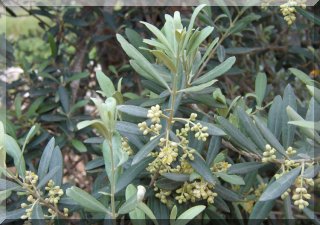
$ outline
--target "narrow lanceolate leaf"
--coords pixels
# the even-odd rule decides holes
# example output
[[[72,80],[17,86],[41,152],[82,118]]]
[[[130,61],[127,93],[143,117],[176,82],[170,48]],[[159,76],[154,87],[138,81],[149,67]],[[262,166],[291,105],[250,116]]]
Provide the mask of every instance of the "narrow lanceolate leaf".
[[[223,186],[219,184],[216,184],[215,188],[215,192],[217,192],[218,196],[219,196],[225,200],[228,201],[232,202],[239,201],[241,200],[241,196],[237,193],[228,189]]]
[[[264,166],[265,166],[265,164],[257,162],[247,162],[243,163],[238,163],[233,165],[228,169],[228,173],[233,174],[246,174],[253,171],[257,171],[260,168]]]
[[[271,200],[267,201],[258,201],[254,206],[249,218],[248,225],[260,225],[262,221],[268,217],[275,203],[275,200]]]
[[[283,155],[286,155],[284,147],[282,146],[278,140],[273,134],[261,120],[256,116],[254,116],[254,120],[256,125],[267,142],[279,152]]]
[[[271,107],[268,114],[268,127],[270,130],[278,140],[280,139],[282,124],[282,115],[281,117],[282,110],[282,106],[283,102],[281,96],[277,95],[274,99]]]
[[[134,59],[138,66],[139,65],[141,67],[146,69],[155,81],[158,81],[159,83],[160,84],[170,90],[170,89],[163,77],[161,77],[153,66],[142,54],[124,39],[121,35],[117,34],[117,39],[120,43],[123,49],[127,54],[130,58]]]
[[[87,210],[87,211],[94,212],[103,213],[107,213],[108,211],[102,203],[101,203],[92,196],[86,192],[81,189],[77,187],[73,186],[72,188],[68,188],[66,191],[66,195],[72,199]]]
[[[212,136],[210,141],[206,158],[206,163],[209,167],[211,165],[214,159],[219,152],[219,151],[221,148],[221,137],[217,136]]]
[[[209,37],[209,35],[213,32],[214,28],[209,26],[201,30],[198,36],[193,42],[194,43],[189,43],[192,45],[187,49],[188,53],[187,51],[188,55],[189,53],[194,51],[198,49],[201,43],[205,40],[206,40],[207,37]]]
[[[232,175],[221,172],[216,172],[218,173],[213,173],[217,176],[220,177],[220,178],[228,183],[236,185],[244,185],[245,183],[242,177],[236,175]]]
[[[116,124],[116,129],[121,133],[129,133],[137,135],[141,134],[142,136],[142,132],[139,129],[139,128],[136,124],[124,121],[118,121]]]
[[[137,106],[133,105],[118,105],[117,108],[119,111],[136,117],[147,118],[148,110],[142,107]]]
[[[61,151],[59,147],[60,146],[56,146],[52,154],[55,157],[51,157],[51,159],[49,167],[49,171],[51,171],[56,167],[58,167],[58,171],[55,173],[51,179],[54,181],[55,185],[61,186],[63,174],[63,159]]]
[[[51,180],[59,170],[59,166],[56,166],[56,167],[52,169],[40,180],[38,185],[37,186],[38,189],[42,188],[45,185],[50,181],[48,180]]]
[[[153,222],[156,225],[158,225],[158,222],[155,216],[148,206],[144,203],[143,202],[139,202],[138,204],[138,208],[144,212]]]
[[[101,71],[97,71],[96,74],[97,79],[100,87],[103,92],[104,93],[106,97],[113,97],[111,96],[115,93],[115,89],[112,81]]]
[[[308,75],[301,71],[297,69],[293,68],[289,68],[289,71],[304,83],[307,85],[312,85],[313,83],[313,81]]]
[[[144,225],[146,224],[145,219],[145,215],[143,211],[137,208],[137,204],[135,204],[135,209],[129,213],[130,218],[133,225]],[[137,188],[133,185],[131,184],[127,186],[125,193],[126,201],[129,201],[130,198],[134,196],[136,197],[137,193]]]
[[[227,72],[233,65],[235,63],[236,59],[234,56],[227,59],[222,63],[203,75],[192,83],[193,85],[197,85],[205,83],[211,81]]]
[[[187,210],[178,217],[174,224],[175,225],[185,225],[190,221],[200,214],[201,212],[205,210],[206,206],[202,205],[197,205]]]
[[[174,181],[181,182],[188,181],[190,177],[191,176],[187,174],[173,173],[165,173],[161,175],[166,178]]]
[[[240,123],[245,131],[254,143],[258,146],[260,151],[264,151],[266,144],[267,144],[260,132],[253,122],[252,120],[243,109],[244,108],[238,107],[237,108],[237,112],[239,117]]]
[[[204,89],[205,88],[209,87],[216,82],[218,81],[214,79],[214,80],[209,81],[205,83],[203,83],[199,85],[194,85],[194,86],[179,90],[178,92],[186,92],[184,93],[193,92],[197,92]]]
[[[267,85],[267,78],[265,73],[258,73],[258,74],[255,81],[255,93],[257,97],[257,102],[258,106],[262,106],[262,102],[263,102],[265,96]]]
[[[44,150],[40,159],[38,170],[38,172],[39,180],[40,180],[47,174],[49,167],[52,155],[55,145],[55,141],[54,137],[52,137],[46,146]]]
[[[244,135],[241,131],[231,124],[228,120],[223,117],[219,116],[218,118],[217,116],[217,121],[218,121],[222,128],[235,142],[239,144],[244,148],[252,152],[257,153],[257,148],[253,142]]]
[[[42,208],[40,204],[35,204],[33,208],[31,218],[33,222],[31,223],[34,224],[45,224],[43,210],[42,212]]]
[[[196,152],[194,155],[194,160],[189,160],[189,162],[191,165],[196,171],[198,173],[208,182],[213,184],[216,183],[216,180],[212,173],[210,169],[206,164],[203,158]]]
[[[148,165],[153,160],[152,157],[151,157],[143,159],[140,163],[139,163],[128,168],[122,173],[117,182],[116,187],[116,193],[120,191],[133,181]]]
[[[261,196],[259,200],[260,201],[266,201],[278,198],[280,196],[291,186],[299,175],[301,170],[301,167],[298,167],[288,172],[279,178],[274,182],[269,185],[268,186]]]
[[[0,166],[1,168],[5,168],[6,166],[6,160],[5,143],[5,130],[2,122],[0,120]],[[1,171],[0,174],[1,176]]]
[[[160,139],[164,136],[165,133],[163,133],[157,136],[157,137],[153,139],[141,148],[134,157],[132,163],[132,165],[134,165],[138,163],[148,155],[151,151],[155,149],[155,148],[159,143]]]
[[[5,149],[6,153],[12,157],[14,161],[15,167],[17,168],[18,172],[21,177],[25,177],[26,168],[25,165],[25,161],[20,148],[15,139],[10,136],[6,134],[5,135]]]
[[[300,128],[301,132],[305,134],[306,136],[307,137],[311,139],[317,141],[315,142],[320,143],[320,136],[315,132],[313,128],[309,128],[302,126],[298,127]],[[293,109],[289,106],[286,108],[288,115],[289,119],[295,121],[301,122],[305,122],[305,120]]]
[[[307,207],[306,206],[303,210],[303,212],[307,217],[313,221],[315,225],[320,225],[320,221],[315,212],[309,208]]]
[[[70,108],[69,97],[69,95],[65,87],[61,86],[59,86],[58,91],[60,101],[63,109],[65,113],[68,113]]]
[[[284,93],[282,109],[282,142],[284,147],[287,148],[292,145],[293,142],[296,129],[296,127],[294,125],[288,124],[289,119],[286,110],[288,106],[289,106],[295,110],[297,109],[296,97],[294,93],[293,89],[290,84],[285,88]]]

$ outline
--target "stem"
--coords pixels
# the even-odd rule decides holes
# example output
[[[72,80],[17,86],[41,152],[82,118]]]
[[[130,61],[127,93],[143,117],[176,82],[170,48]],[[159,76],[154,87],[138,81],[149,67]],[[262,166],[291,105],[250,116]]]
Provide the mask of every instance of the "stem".
[[[112,216],[111,214],[112,219],[112,223],[115,224],[116,224],[116,217],[117,217],[115,209],[115,175],[114,160],[112,144],[112,136],[108,141],[109,146],[111,155],[111,179],[110,183],[111,189],[111,206]]]

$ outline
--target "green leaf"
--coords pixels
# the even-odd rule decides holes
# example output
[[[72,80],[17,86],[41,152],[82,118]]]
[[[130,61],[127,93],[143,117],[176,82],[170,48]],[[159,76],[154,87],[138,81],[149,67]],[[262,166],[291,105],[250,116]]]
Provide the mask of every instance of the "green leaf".
[[[31,218],[33,222],[31,223],[34,224],[45,224],[44,217],[44,216],[41,205],[37,203],[33,207]]]
[[[59,170],[60,169],[59,166],[57,166],[53,168],[40,180],[38,185],[37,186],[38,189],[42,188],[44,185],[48,183],[48,181],[52,179]]]
[[[190,177],[191,176],[187,174],[175,173],[165,173],[161,175],[166,178],[174,181],[181,182],[188,181]]]
[[[72,73],[72,76],[67,78],[66,80],[65,78],[65,82],[68,83],[75,80],[79,80],[87,77],[91,74],[88,72],[74,72],[76,73]]]
[[[107,213],[109,213],[105,206],[88,193],[77,187],[73,186],[73,187],[67,189],[66,191],[66,195],[72,199],[80,205],[85,209],[90,212]]]
[[[136,117],[147,118],[148,110],[142,107],[137,106],[133,105],[118,105],[117,108],[119,111]]]
[[[120,191],[134,180],[148,165],[149,163],[153,161],[153,158],[151,157],[143,159],[140,163],[139,163],[128,168],[122,173],[117,182],[116,187],[116,193]]]
[[[144,69],[152,76],[153,80],[155,80],[159,82],[159,84],[160,84],[170,90],[170,89],[164,78],[161,77],[151,63],[136,49],[124,39],[121,35],[117,34],[117,39],[120,43],[123,49],[127,54],[128,56],[136,61],[137,65],[138,65],[142,68],[146,68]]]
[[[117,121],[116,125],[116,129],[121,133],[129,133],[137,135],[141,134],[142,136],[142,134],[137,125],[136,124],[124,121]]]
[[[313,81],[308,75],[301,71],[297,69],[293,68],[289,68],[289,71],[304,83],[307,85],[312,85],[313,83]]]
[[[215,90],[212,95],[213,95],[213,97],[216,101],[226,105],[226,99],[224,95],[222,93],[220,88],[219,88],[215,89]]]
[[[144,225],[146,224],[145,219],[145,213],[141,210],[138,207],[137,209],[137,204],[135,204],[136,208],[132,211],[129,214],[131,221],[134,225]],[[126,201],[128,201],[132,196],[136,196],[137,192],[137,188],[133,185],[131,184],[127,186],[125,194],[126,197]]]
[[[282,106],[283,102],[281,96],[277,95],[274,99],[271,107],[268,114],[268,121],[267,123],[270,130],[278,140],[280,139],[282,124],[282,115],[281,117],[282,110]]]
[[[208,182],[212,184],[215,184],[216,182],[216,180],[207,164],[206,164],[204,160],[198,152],[195,152],[194,155],[194,160],[189,160],[189,162],[191,165],[195,170],[198,173]]]
[[[212,136],[210,141],[206,158],[206,163],[209,167],[211,165],[214,159],[218,153],[221,148],[221,137],[217,136]]]
[[[258,73],[258,74],[255,81],[255,91],[257,98],[257,102],[258,106],[262,106],[262,103],[265,96],[267,85],[267,78],[265,73]]]
[[[70,96],[67,91],[65,87],[61,86],[59,86],[58,91],[60,101],[62,105],[62,107],[65,113],[68,113],[70,108],[69,96]]]
[[[96,71],[96,75],[99,85],[101,89],[107,98],[108,97],[112,97],[115,92],[115,89],[112,81],[101,71]]]
[[[288,106],[292,107],[295,111],[297,108],[296,97],[294,93],[293,89],[290,84],[285,88],[284,93],[282,108],[282,143],[285,149],[292,145],[294,138],[296,128],[294,125],[288,124],[289,118],[288,120],[287,110],[286,112],[287,106]]]
[[[182,89],[177,92],[183,92],[187,93],[192,92],[197,92],[204,89],[205,88],[209,87],[216,82],[218,81],[216,80],[213,80],[209,81],[205,83],[198,85],[197,85],[183,89]]]
[[[134,157],[132,161],[132,165],[138,164],[141,160],[142,160],[153,150],[158,146],[159,142],[162,137],[164,137],[165,133],[162,133],[155,138],[150,141],[140,149]]]
[[[268,201],[259,201],[255,204],[251,213],[249,217],[248,224],[249,225],[260,225],[262,221],[268,217],[275,203],[275,200],[272,200]]]
[[[250,13],[250,14],[237,21],[230,30],[230,34],[234,34],[239,32],[243,30],[248,27],[249,24],[256,20],[258,20],[262,17],[261,16],[254,13]]]
[[[297,11],[298,12],[306,18],[312,22],[318,25],[320,25],[320,18],[314,14],[306,10],[301,8],[302,7],[295,7],[295,8]]]
[[[290,220],[291,220],[295,219],[293,215],[292,206],[292,205],[291,201],[290,196],[288,196],[283,200],[284,204],[284,207],[285,219]]]
[[[320,143],[320,136],[313,130],[315,129],[305,127],[303,126],[298,127],[300,128],[301,132],[305,134],[306,136],[307,137],[311,139],[317,141],[315,142]],[[286,108],[288,115],[289,119],[290,119],[294,121],[304,122],[305,120],[293,109],[289,106]]]
[[[320,102],[320,89],[317,88],[313,86],[309,85],[307,85],[307,88],[310,93],[315,99],[319,104]]]
[[[126,200],[121,206],[118,211],[118,214],[126,214],[133,211],[137,207],[138,201],[137,202],[137,197],[136,193],[134,194],[133,194],[129,197],[128,198],[126,194]]]
[[[235,175],[231,175],[221,172],[218,172],[214,173],[214,174],[222,179],[227,182],[231,184],[238,185],[245,185],[245,183],[242,177]]]
[[[190,221],[200,214],[201,212],[205,210],[206,206],[202,205],[197,205],[187,210],[178,217],[174,224],[175,225],[185,225]]]
[[[155,225],[159,225],[157,220],[155,216],[148,206],[144,203],[143,202],[139,202],[138,204],[138,208],[144,212],[153,222]]]
[[[102,136],[107,137],[108,137],[108,133],[109,133],[105,127],[103,122],[100,120],[93,120],[89,121],[82,121],[77,124],[78,131],[79,130],[80,130],[86,127],[91,126],[97,129],[97,130]]]
[[[172,50],[170,45],[168,41],[164,35],[158,28],[153,25],[146,22],[140,21],[140,23],[144,24],[155,36],[165,47],[166,45],[167,50],[171,52],[173,52],[173,50]]]
[[[213,32],[214,28],[209,26],[206,27],[200,31],[199,35],[197,37],[191,44],[187,50],[187,54],[189,54],[198,49],[202,42]]]
[[[5,129],[3,124],[1,120],[0,123],[0,167],[2,168],[6,168],[6,159],[5,142]],[[1,177],[1,173],[0,171],[0,175]]]
[[[45,175],[47,174],[49,167],[52,156],[53,151],[55,146],[55,139],[53,136],[48,143],[43,151],[42,155],[40,159],[38,170],[38,171],[39,180],[42,180]]]
[[[213,80],[218,77],[222,75],[226,72],[232,67],[236,60],[237,59],[233,56],[234,57],[230,57],[220,64],[213,69],[203,75],[192,83],[193,85],[197,85],[205,83]]]
[[[20,94],[17,94],[16,98],[14,100],[15,109],[16,115],[19,119],[21,116],[22,100],[22,98]]]
[[[264,139],[260,132],[253,122],[252,120],[244,110],[243,108],[239,107],[237,107],[236,111],[238,115],[240,123],[245,132],[247,133],[250,138],[258,147],[261,152],[263,152],[267,143]]]
[[[170,215],[170,220],[174,220],[172,221],[176,220],[177,214],[177,207],[175,204],[172,208]]]
[[[250,172],[256,171],[260,168],[264,166],[265,166],[265,164],[257,162],[243,162],[245,163],[240,163],[234,164],[228,169],[228,173],[233,174],[246,174]]]
[[[87,152],[87,148],[81,141],[74,139],[72,139],[71,142],[72,146],[80,152]]]
[[[239,201],[241,200],[241,196],[237,193],[228,189],[223,186],[219,184],[216,184],[215,188],[215,192],[222,198],[227,201],[234,202]]]
[[[257,116],[254,116],[254,120],[256,125],[264,137],[267,142],[279,152],[283,155],[285,156],[286,154],[284,147],[282,146],[278,140],[267,127]]]
[[[251,152],[258,153],[256,149],[256,147],[254,143],[243,134],[240,130],[235,127],[226,119],[223,117],[219,116],[218,115],[217,120],[222,127],[222,128],[235,142]]]
[[[5,149],[6,153],[12,157],[14,161],[14,164],[20,176],[24,178],[25,176],[26,169],[25,165],[25,161],[21,150],[15,139],[10,136],[6,134],[5,135]]]
[[[320,225],[320,221],[315,212],[309,208],[307,207],[306,206],[303,210],[303,212],[309,219],[313,221],[315,225]]]
[[[274,182],[269,185],[268,186],[261,196],[259,200],[260,201],[266,201],[278,198],[280,196],[289,188],[291,187],[291,186],[299,175],[301,170],[301,166],[290,171],[283,175]]]
[[[53,151],[52,156],[54,156],[55,157],[51,157],[50,165],[49,166],[49,170],[50,172],[53,170],[58,166],[58,171],[50,178],[54,181],[55,185],[61,186],[63,174],[63,157],[60,149],[59,146],[56,146]]]

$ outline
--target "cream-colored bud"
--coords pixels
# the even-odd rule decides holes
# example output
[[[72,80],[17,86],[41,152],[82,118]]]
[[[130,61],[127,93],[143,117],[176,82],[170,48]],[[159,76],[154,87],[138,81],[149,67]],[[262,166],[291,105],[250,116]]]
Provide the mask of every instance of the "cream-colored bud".
[[[142,201],[144,198],[146,191],[145,187],[141,185],[140,184],[137,188],[137,199],[138,201]]]

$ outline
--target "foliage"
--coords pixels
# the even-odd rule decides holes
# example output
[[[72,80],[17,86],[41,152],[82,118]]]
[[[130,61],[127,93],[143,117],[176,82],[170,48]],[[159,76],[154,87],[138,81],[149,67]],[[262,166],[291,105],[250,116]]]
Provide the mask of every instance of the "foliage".
[[[0,181],[1,201],[6,201],[8,214],[1,217],[8,222],[18,219],[65,219],[72,218],[119,221],[130,218],[133,224],[147,224],[146,219],[155,224],[165,223],[173,225],[184,225],[194,219],[218,219],[223,223],[235,218],[240,223],[259,224],[266,218],[291,219],[298,215],[317,223],[315,204],[319,181],[319,157],[317,153],[320,143],[319,116],[316,112],[320,107],[320,85],[316,77],[317,70],[313,69],[314,78],[305,73],[315,66],[309,59],[320,57],[310,34],[298,26],[313,27],[309,19],[317,17],[304,9],[295,7],[295,22],[291,14],[286,20],[291,28],[284,23],[269,25],[268,21],[279,17],[274,8],[261,9],[245,7],[209,7],[199,4],[187,21],[177,10],[173,15],[165,14],[162,21],[141,22],[138,26],[134,20],[137,10],[124,7],[112,14],[97,7],[62,7],[58,9],[46,7],[28,11],[32,15],[40,14],[50,21],[39,19],[44,31],[43,38],[48,46],[24,46],[23,41],[16,41],[14,56],[25,72],[19,79],[7,85],[7,117],[3,116],[0,125],[0,161],[2,177]],[[68,168],[63,158],[72,150],[87,158],[85,169],[93,181],[85,189],[69,181],[64,169]],[[96,65],[102,62],[104,42],[115,48],[120,45],[125,54],[120,56],[120,62],[112,62],[116,56],[108,58],[107,66],[102,64],[102,69],[115,76],[107,75]],[[308,47],[293,44],[289,38],[292,30],[301,33],[300,41],[306,38],[310,41]],[[23,57],[29,52],[41,51],[43,55]],[[107,24],[113,31],[100,30],[101,26]],[[130,27],[145,31],[144,37]],[[286,17],[288,9],[283,6],[280,10]],[[127,26],[123,35],[119,33],[123,25]],[[55,17],[64,23],[51,23]],[[120,77],[126,70],[130,76]],[[278,28],[284,35],[277,34]]]

